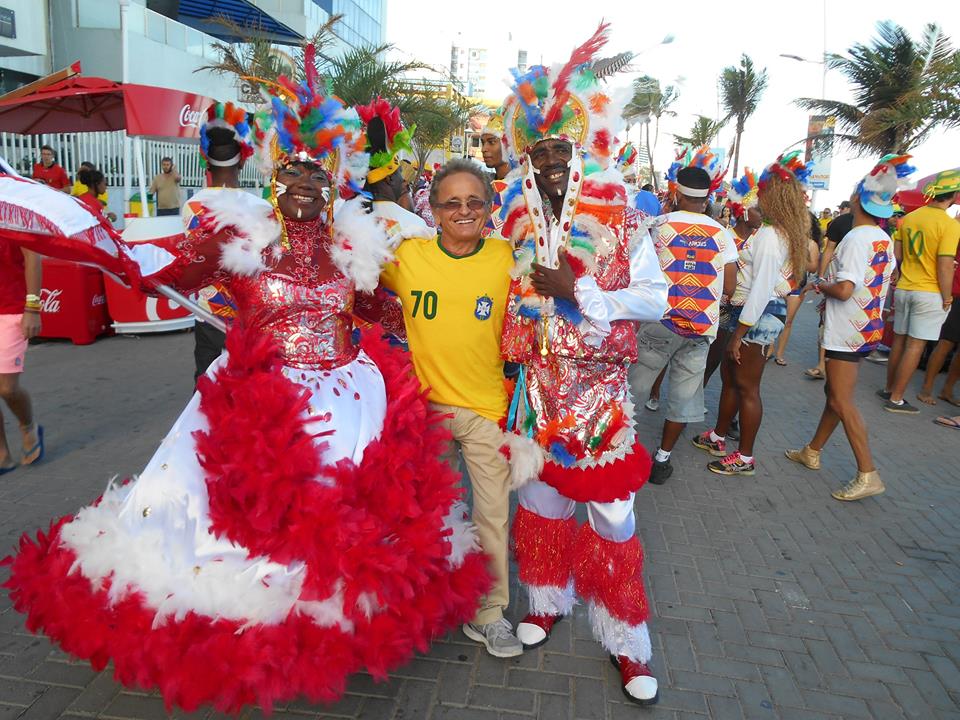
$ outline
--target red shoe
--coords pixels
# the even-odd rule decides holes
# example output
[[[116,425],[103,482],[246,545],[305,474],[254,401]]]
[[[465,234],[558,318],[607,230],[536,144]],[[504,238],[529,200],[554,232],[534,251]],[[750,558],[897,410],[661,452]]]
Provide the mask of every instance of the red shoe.
[[[658,703],[658,683],[647,664],[636,662],[623,655],[619,656],[610,656],[612,664],[620,670],[623,694],[632,702],[641,705],[652,705]]]
[[[554,624],[562,619],[563,615],[549,615],[527,614],[517,626],[516,634],[526,648],[534,648],[544,644],[548,640]]]

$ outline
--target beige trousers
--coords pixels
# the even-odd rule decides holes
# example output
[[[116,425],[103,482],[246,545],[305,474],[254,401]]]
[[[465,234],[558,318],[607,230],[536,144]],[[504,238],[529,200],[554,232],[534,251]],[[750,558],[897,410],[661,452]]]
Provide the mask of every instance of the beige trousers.
[[[443,457],[454,470],[459,472],[457,453],[458,446],[464,460],[472,488],[473,500],[472,521],[476,527],[482,549],[490,558],[490,569],[495,582],[490,592],[481,601],[481,606],[473,622],[477,624],[486,624],[501,619],[509,601],[508,550],[509,506],[509,469],[507,461],[500,449],[504,442],[503,433],[498,424],[466,408],[431,403],[432,407],[445,415],[443,425],[452,433],[453,441]]]

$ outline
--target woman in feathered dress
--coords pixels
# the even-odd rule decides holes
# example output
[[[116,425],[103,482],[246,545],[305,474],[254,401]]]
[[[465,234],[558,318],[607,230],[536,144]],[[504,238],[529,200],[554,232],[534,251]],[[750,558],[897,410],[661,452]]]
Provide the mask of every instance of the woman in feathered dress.
[[[354,345],[351,311],[355,289],[374,289],[381,264],[391,257],[385,236],[355,198],[342,204],[333,223],[327,205],[367,172],[363,135],[355,112],[314,91],[315,77],[298,86],[284,82],[256,133],[276,190],[271,204],[239,191],[222,191],[206,198],[185,235],[124,251],[136,260],[145,286],[162,282],[187,292],[216,280],[228,283],[240,310],[223,354],[200,380],[198,390],[142,473],[127,484],[111,485],[96,503],[53,523],[48,532],[22,538],[7,583],[15,609],[27,614],[27,625],[100,670],[112,660],[119,683],[160,691],[167,705],[191,710],[207,702],[229,713],[254,703],[264,707],[302,695],[313,701],[336,701],[349,675],[364,669],[379,678],[451,627],[471,617],[489,582],[485,559],[464,516],[454,475],[439,459],[443,433],[429,413],[406,358],[370,333]]]

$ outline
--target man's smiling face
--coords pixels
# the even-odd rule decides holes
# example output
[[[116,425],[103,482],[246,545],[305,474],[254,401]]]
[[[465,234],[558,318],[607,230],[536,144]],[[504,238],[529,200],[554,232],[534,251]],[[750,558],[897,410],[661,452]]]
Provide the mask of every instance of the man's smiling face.
[[[572,144],[566,141],[555,139],[539,141],[529,153],[530,161],[537,173],[536,178],[537,185],[541,192],[550,197],[562,196],[565,192],[568,184],[570,170],[569,166],[573,151]]]

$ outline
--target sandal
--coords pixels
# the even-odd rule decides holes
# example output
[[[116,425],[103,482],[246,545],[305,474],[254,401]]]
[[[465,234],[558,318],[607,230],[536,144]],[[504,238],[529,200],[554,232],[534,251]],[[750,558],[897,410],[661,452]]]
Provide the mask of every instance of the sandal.
[[[0,476],[4,475],[11,472],[15,470],[19,467],[19,464],[15,463],[13,465],[0,467]]]
[[[808,378],[819,380],[825,380],[825,374],[818,368],[810,368],[804,371],[804,373]]]
[[[44,429],[42,425],[37,425],[37,443],[28,450],[25,450],[20,464],[26,466],[31,465],[43,459],[45,453],[44,436]],[[36,456],[28,460],[35,452]]]
[[[952,428],[956,429],[960,429],[960,422],[955,417],[943,416],[939,416],[934,421],[935,423],[943,426]]]
[[[788,365],[787,361],[781,358],[777,357],[775,359],[774,358],[775,362],[778,366],[786,366]]]

